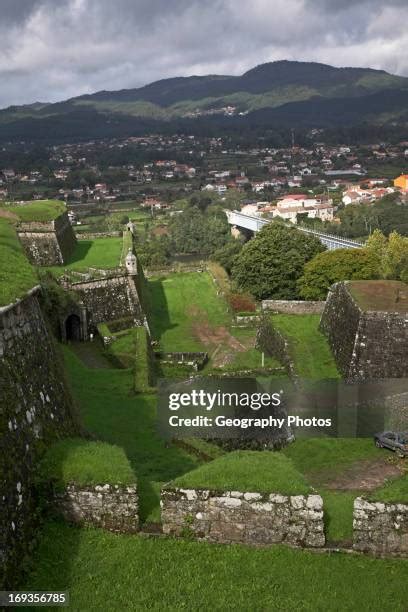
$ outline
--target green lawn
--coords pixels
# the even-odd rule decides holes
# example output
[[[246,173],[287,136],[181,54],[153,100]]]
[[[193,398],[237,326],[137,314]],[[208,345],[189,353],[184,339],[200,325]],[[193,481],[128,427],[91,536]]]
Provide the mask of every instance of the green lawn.
[[[174,446],[168,446],[156,431],[156,395],[133,395],[133,375],[131,370],[87,369],[69,348],[65,348],[64,352],[67,369],[85,428],[94,434],[101,440],[121,447],[125,452],[136,475],[140,492],[141,516],[142,521],[154,522],[160,520],[159,495],[161,485],[184,473],[197,467],[199,460],[191,456],[181,449]]]
[[[50,269],[57,274],[62,274],[65,269],[74,270],[85,270],[89,267],[94,267],[104,269],[113,268],[119,265],[123,242],[122,237],[111,237],[107,238],[99,238],[92,240],[81,240],[77,242],[74,252],[68,262],[63,266],[51,267]]]
[[[294,315],[279,314],[271,316],[273,323],[280,332],[287,338],[291,355],[295,365],[295,370],[301,378],[319,380],[333,378],[339,378],[339,374],[333,357],[326,339],[318,329],[320,319],[320,315]]]
[[[408,471],[402,477],[388,482],[382,488],[375,491],[371,494],[371,499],[378,501],[388,502],[393,503],[397,502],[402,503],[408,503]]]
[[[170,485],[185,488],[191,488],[214,489],[222,491],[229,490],[234,490],[267,493],[281,493],[287,495],[299,495],[311,493],[311,489],[302,474],[296,468],[291,459],[280,453],[267,451],[235,451],[226,454],[215,460],[200,466],[195,470],[176,478]]]
[[[387,560],[347,554],[321,554],[279,546],[260,548],[252,548],[240,545],[217,545],[200,542],[118,535],[91,528],[82,529],[53,521],[44,526],[40,539],[40,545],[33,558],[31,573],[22,586],[23,590],[70,591],[70,609],[84,611],[165,610],[264,611],[291,612],[295,610],[306,612],[350,612],[361,611],[380,612],[390,607],[397,612],[405,612],[408,599],[408,560],[399,559]]]
[[[0,307],[15,301],[20,298],[30,289],[38,284],[39,282],[34,270],[28,261],[16,234],[15,229],[11,223],[5,219],[0,218]]]
[[[43,222],[48,222],[53,220],[66,211],[66,207],[63,202],[56,200],[42,200],[36,201],[28,202],[23,205],[17,206],[7,206],[6,209],[16,214],[22,222],[30,222],[34,221]]]
[[[325,482],[327,479],[334,478],[347,468],[359,461],[363,460],[379,458],[383,457],[383,451],[375,447],[372,439],[366,438],[330,438],[318,438],[300,439],[291,444],[283,451],[286,456],[292,459],[297,468],[312,478],[313,482],[320,483]]]
[[[149,279],[152,314],[152,332],[154,338],[160,341],[161,348],[165,351],[201,351],[207,348],[203,340],[199,336],[205,332],[204,328],[216,326],[229,326],[231,318],[224,300],[217,296],[215,286],[208,273],[176,273],[165,277]]]

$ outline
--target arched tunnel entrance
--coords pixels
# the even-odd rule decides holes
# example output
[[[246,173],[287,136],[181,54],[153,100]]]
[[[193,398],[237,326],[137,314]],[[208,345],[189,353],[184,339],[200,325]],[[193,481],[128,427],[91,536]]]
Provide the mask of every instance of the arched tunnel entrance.
[[[66,340],[78,341],[82,340],[81,327],[81,321],[79,316],[75,314],[71,314],[66,318],[65,324]]]

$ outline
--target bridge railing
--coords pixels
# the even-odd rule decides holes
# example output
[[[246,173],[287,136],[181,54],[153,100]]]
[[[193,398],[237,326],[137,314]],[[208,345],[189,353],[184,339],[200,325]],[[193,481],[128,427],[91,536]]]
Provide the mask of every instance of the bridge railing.
[[[362,248],[364,244],[348,238],[323,232],[322,232],[301,226],[296,226],[300,231],[314,235],[322,240],[334,242],[338,244],[351,246],[351,248]],[[231,224],[239,225],[239,219],[248,220],[248,222],[255,222],[257,226],[269,224],[272,220],[270,220],[245,214],[238,211],[230,211],[226,211],[228,219]],[[289,227],[293,227],[293,224],[284,223]],[[237,219],[234,221],[234,217]]]

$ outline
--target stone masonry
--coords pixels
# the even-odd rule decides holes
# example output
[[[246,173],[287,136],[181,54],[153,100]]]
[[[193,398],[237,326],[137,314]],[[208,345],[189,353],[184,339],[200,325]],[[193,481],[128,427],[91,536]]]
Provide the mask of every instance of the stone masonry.
[[[143,325],[145,318],[142,307],[138,290],[133,276],[123,274],[114,277],[67,284],[64,287],[76,293],[79,299],[90,313],[90,325],[97,325],[98,323],[120,319],[131,319],[134,325]],[[127,327],[131,326],[127,323]]]
[[[408,504],[396,503],[370,502],[360,497],[354,500],[353,527],[353,546],[355,550],[377,554],[408,554]]]
[[[389,310],[385,311],[367,308],[363,309],[352,296],[348,282],[339,282],[332,286],[329,292],[325,309],[321,318],[320,327],[327,337],[339,370],[347,381],[359,381],[382,378],[408,378],[408,313],[396,308],[395,312]]]
[[[69,258],[75,247],[76,239],[66,211],[54,220],[49,222],[20,222],[17,227],[17,233],[26,253],[27,257],[32,264],[39,266],[51,266],[64,264]]]
[[[54,505],[67,521],[75,523],[96,526],[112,532],[131,533],[137,532],[139,527],[138,510],[138,497],[136,485],[129,486],[108,484],[89,486],[81,486],[71,483],[63,493],[54,493]]]
[[[36,287],[24,298],[9,306],[0,308],[0,512],[0,585],[7,585],[10,576],[15,578],[15,572],[20,566],[33,535],[33,521],[36,515],[36,502],[32,486],[36,468],[36,462],[44,448],[61,437],[73,435],[78,431],[70,392],[65,382],[63,366],[40,308],[38,296],[40,288]]]
[[[309,301],[287,300],[262,300],[262,310],[274,313],[293,314],[303,315],[304,314],[320,314],[323,312],[325,305],[325,301]]]
[[[163,488],[161,494],[163,532],[172,535],[191,535],[195,538],[214,542],[256,544],[260,545],[278,543],[283,543],[294,546],[311,547],[322,547],[325,543],[323,516],[323,499],[318,495],[307,495],[287,496],[276,493],[263,494],[256,492],[224,491],[214,491],[197,489]]]

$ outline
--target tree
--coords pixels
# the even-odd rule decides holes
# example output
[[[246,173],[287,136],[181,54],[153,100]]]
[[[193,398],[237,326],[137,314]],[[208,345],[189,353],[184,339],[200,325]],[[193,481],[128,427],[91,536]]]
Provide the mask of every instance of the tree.
[[[367,280],[379,278],[379,269],[377,256],[373,253],[365,249],[335,249],[337,250],[327,251],[317,255],[305,265],[304,272],[298,282],[298,286],[299,292],[302,298],[308,300],[325,300],[327,295],[328,290],[332,284],[345,280]]]
[[[295,228],[290,227],[278,222],[273,222],[263,227],[256,237],[248,242],[237,257],[232,272],[233,276],[240,288],[251,293],[257,299],[262,299],[270,297],[281,299],[297,299],[299,295],[296,283],[302,274],[305,263],[324,250],[325,248],[317,238],[303,233]]]
[[[391,232],[388,239],[383,235],[381,231],[377,230],[367,239],[366,248],[376,259],[381,278],[399,280],[408,282],[408,237],[402,236],[396,231]]]
[[[243,247],[243,241],[238,238],[233,238],[231,237],[226,244],[216,250],[210,258],[218,263],[230,274],[234,265],[236,259]]]

